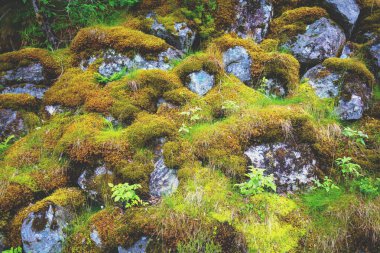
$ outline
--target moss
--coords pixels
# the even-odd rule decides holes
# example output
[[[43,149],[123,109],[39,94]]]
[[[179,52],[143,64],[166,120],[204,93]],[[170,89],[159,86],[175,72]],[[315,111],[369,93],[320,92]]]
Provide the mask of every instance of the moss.
[[[145,56],[153,54],[157,55],[159,53],[169,48],[165,41],[154,36],[145,34],[143,32],[126,28],[121,26],[117,27],[92,27],[81,29],[73,40],[71,46],[71,51],[74,53],[77,60],[86,58],[103,50],[109,48],[113,48],[118,52],[126,54],[131,53],[135,53],[137,52]]]
[[[260,46],[264,51],[269,52],[274,52],[278,51],[279,43],[279,41],[274,39],[266,39],[261,42]]]
[[[236,14],[235,8],[237,4],[237,0],[217,0],[217,8],[215,16],[216,22],[218,29],[225,30],[231,26],[231,24],[233,24],[235,20]]]
[[[126,129],[126,135],[129,142],[132,146],[136,148],[143,147],[147,145],[152,141],[159,138],[167,136],[167,137],[171,137],[175,135],[177,131],[173,122],[165,118],[158,116],[145,113],[140,113],[137,117],[134,123]]]
[[[192,92],[187,88],[183,87],[184,88],[180,88],[176,89],[166,92],[163,94],[163,98],[167,101],[176,105],[184,105],[189,102],[198,97],[197,95]]]
[[[59,65],[47,50],[40,49],[36,48],[26,48],[21,50],[7,53],[0,55],[0,72],[5,71],[19,67],[28,65],[35,62],[38,62],[42,64],[44,68],[44,73],[47,83],[54,79],[59,75],[60,71]]]
[[[12,246],[17,246],[21,244],[20,231],[23,220],[31,213],[33,212],[35,213],[45,209],[52,204],[62,207],[70,211],[70,212],[74,212],[83,207],[85,201],[85,197],[83,193],[77,189],[73,188],[63,188],[56,191],[51,195],[39,201],[34,204],[23,209],[13,218],[11,225],[11,230],[8,238]]]
[[[39,103],[38,102],[36,98],[28,94],[0,94],[0,108],[18,110],[23,109],[32,110],[36,110],[37,107]]]
[[[84,104],[87,99],[96,99],[90,96],[99,91],[100,88],[98,84],[95,83],[94,77],[92,72],[88,71],[84,72],[78,68],[71,68],[66,71],[60,78],[45,94],[43,100],[44,104],[49,105],[61,105],[67,107],[78,107]]]
[[[190,143],[186,141],[169,141],[164,144],[163,149],[163,154],[165,162],[165,163],[169,168],[178,169],[184,165],[184,164],[193,162],[195,161],[195,157],[193,155],[191,151],[192,147]]]
[[[333,71],[344,72],[348,72],[355,75],[360,78],[362,78],[372,87],[375,83],[375,78],[371,71],[369,71],[365,64],[358,60],[350,58],[346,59],[336,58],[329,58],[324,61],[323,64],[326,67],[333,70]]]
[[[164,16],[158,16],[157,19],[159,23],[163,24],[166,30],[173,34],[176,34],[177,32],[175,29],[175,24],[184,22],[188,24],[189,25],[191,25],[191,22],[188,21],[184,15],[182,9],[179,9],[173,12],[168,15]]]
[[[87,96],[84,106],[85,110],[89,112],[95,112],[107,114],[110,111],[114,104],[114,100],[108,91],[104,90],[92,90],[87,92],[89,93],[85,95]]]
[[[33,195],[31,191],[26,187],[18,184],[5,184],[3,188],[1,189],[0,200],[0,210],[5,213],[8,212],[15,212],[21,207],[25,206],[33,200]]]
[[[213,44],[214,44],[223,52],[233,47],[240,46],[251,52],[262,52],[263,50],[252,40],[246,39],[242,39],[233,34],[226,34],[214,40],[213,39]]]
[[[287,11],[286,11],[279,17],[273,20],[271,24],[269,38],[279,39],[283,43],[297,34],[302,33],[306,30],[306,26],[323,17],[328,17],[328,13],[324,9],[317,7],[301,7]]]

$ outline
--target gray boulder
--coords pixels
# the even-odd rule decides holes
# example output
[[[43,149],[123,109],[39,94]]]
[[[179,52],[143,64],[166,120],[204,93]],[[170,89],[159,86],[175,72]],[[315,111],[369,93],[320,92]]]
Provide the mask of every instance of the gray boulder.
[[[187,52],[191,49],[195,41],[196,36],[196,32],[189,28],[186,22],[176,22],[174,25],[174,33],[169,31],[165,28],[163,24],[159,23],[155,15],[151,13],[146,17],[153,19],[153,23],[151,27],[151,33],[157,37],[164,39],[167,43],[182,51]]]
[[[296,145],[291,145],[284,143],[274,143],[270,144],[264,144],[250,147],[245,153],[245,154],[249,159],[252,165],[256,168],[266,169],[265,174],[273,174],[275,178],[275,182],[277,186],[277,191],[279,192],[294,191],[306,186],[311,183],[315,177],[315,171],[317,167],[317,161],[309,146],[305,144]]]
[[[338,98],[339,102],[336,109],[337,114],[344,120],[355,120],[361,118],[365,110],[369,107],[369,103],[371,96],[371,89],[367,83],[357,78],[350,78],[345,75],[345,73],[340,73],[332,71],[321,65],[317,65],[306,72],[303,79],[308,79],[309,84],[313,87],[317,95],[322,98]]]
[[[230,74],[234,75],[244,83],[248,83],[251,79],[252,78],[251,74],[251,70],[252,60],[250,56],[245,48],[240,46],[236,46],[227,50],[227,51],[223,53],[223,62],[225,67],[225,71]]]
[[[157,55],[157,60],[148,60],[139,54],[136,54],[132,59],[119,53],[112,49],[106,50],[103,55],[103,61],[100,66],[98,70],[99,73],[104,76],[109,77],[115,73],[120,72],[124,67],[128,71],[140,69],[160,69],[167,70],[171,68],[170,61],[175,59],[179,59],[182,55],[181,52],[170,47],[169,49]],[[93,63],[94,56],[85,61],[82,61],[81,65],[82,69],[86,69],[85,66],[88,66],[92,61]]]
[[[155,169],[150,176],[149,187],[151,196],[156,197],[166,196],[171,194],[177,190],[179,182],[176,170],[168,168],[165,164],[163,156],[162,155],[154,165]]]
[[[308,26],[306,32],[297,36],[294,41],[287,42],[285,45],[300,62],[302,64],[310,65],[314,65],[319,63],[323,61],[324,59],[337,56],[341,47],[345,44],[346,38],[344,33],[341,28],[330,20],[323,17],[312,24]]]
[[[239,36],[243,38],[250,38],[254,39],[259,44],[265,37],[268,31],[269,24],[273,16],[273,6],[271,1],[263,0],[253,0],[249,1],[245,0],[239,0],[236,6],[236,17],[235,21],[231,27],[231,32],[235,33]]]
[[[357,21],[360,14],[360,8],[356,1],[356,0],[325,0],[323,1],[324,5],[332,15],[332,17],[336,17],[336,22],[338,23],[344,28],[348,35],[351,35],[351,33]]]
[[[89,170],[84,170],[82,174],[79,177],[77,181],[78,184],[81,189],[86,192],[91,199],[99,201],[101,198],[101,188],[102,188],[97,181],[98,178],[104,176],[110,176],[109,180],[111,183],[112,179],[113,172],[109,170],[103,165],[98,167],[94,170],[93,171]]]
[[[70,214],[61,207],[51,204],[47,208],[36,213],[30,213],[24,220],[22,224],[21,231],[21,235],[23,246],[24,251],[30,253],[54,253],[62,251],[62,245],[64,241],[66,236],[64,232],[64,228],[66,228],[71,218]]]
[[[4,75],[0,76],[0,84],[5,86],[6,85],[14,84],[27,83],[40,84],[44,82],[45,80],[44,73],[44,69],[41,63],[32,63],[31,65],[16,68],[16,69],[9,70],[4,73]]]
[[[376,66],[380,71],[380,42],[374,44],[370,47],[370,51],[371,55],[375,61]],[[380,77],[380,74],[377,75]]]
[[[6,138],[11,135],[19,136],[26,132],[26,127],[22,118],[21,113],[18,112],[10,109],[0,109],[0,140]]]
[[[200,71],[189,74],[189,77],[190,81],[188,84],[189,89],[197,94],[202,96],[206,94],[209,90],[211,90],[215,83],[215,79],[214,76],[202,70]]]
[[[118,248],[118,253],[145,253],[150,240],[148,237],[142,237],[140,240],[135,243],[130,248],[126,249],[120,246]]]
[[[7,93],[14,94],[28,94],[35,97],[39,99],[42,99],[47,89],[45,86],[37,86],[33,84],[29,83],[26,84],[16,85],[4,88],[1,92],[1,94],[9,94]]]

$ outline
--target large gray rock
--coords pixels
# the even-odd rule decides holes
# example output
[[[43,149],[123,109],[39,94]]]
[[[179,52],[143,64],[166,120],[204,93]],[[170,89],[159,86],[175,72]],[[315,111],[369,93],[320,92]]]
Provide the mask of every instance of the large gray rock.
[[[234,22],[231,27],[231,31],[235,33],[239,36],[243,38],[250,38],[254,39],[259,44],[265,37],[268,31],[269,25],[273,15],[273,6],[271,1],[265,0],[239,0],[236,6],[236,18]]]
[[[9,86],[5,88],[1,91],[1,94],[9,94],[7,93],[14,94],[28,94],[35,97],[39,99],[42,99],[47,89],[45,86],[37,86],[33,84],[29,83],[25,84]]]
[[[22,224],[21,231],[21,235],[23,246],[24,251],[30,253],[56,253],[62,251],[62,245],[64,241],[66,236],[64,232],[64,228],[66,228],[71,218],[70,214],[61,207],[51,204],[47,208],[36,213],[30,213],[24,220]]]
[[[153,19],[153,23],[151,27],[151,33],[157,37],[164,39],[167,43],[182,51],[187,52],[191,50],[196,38],[196,32],[189,28],[186,22],[176,22],[174,25],[174,32],[171,32],[166,29],[163,24],[159,23],[155,15],[151,13],[146,17]]]
[[[345,34],[341,28],[330,20],[323,17],[312,24],[308,26],[306,32],[297,36],[294,41],[287,42],[285,45],[300,62],[300,63],[308,65],[314,65],[319,63],[323,61],[324,59],[337,56],[341,48],[344,44],[346,40]]]
[[[176,170],[168,168],[165,164],[163,156],[161,156],[155,164],[154,166],[155,168],[150,177],[149,187],[150,191],[150,195],[154,197],[160,197],[169,195],[176,191],[178,187],[179,181],[178,179]]]
[[[84,170],[83,172],[78,179],[77,182],[80,188],[87,193],[90,198],[94,200],[99,201],[101,200],[101,189],[102,187],[97,179],[99,179],[99,177],[103,177],[108,176],[109,182],[112,182],[112,178],[113,172],[109,170],[103,165],[98,167],[94,170]],[[104,178],[105,180],[108,178]]]
[[[371,96],[371,89],[369,85],[361,79],[350,77],[345,73],[340,72],[340,73],[332,71],[321,65],[317,65],[306,72],[303,79],[308,79],[309,84],[313,87],[317,95],[322,98],[338,98],[339,102],[336,109],[337,114],[344,120],[355,120],[361,118],[365,110],[368,109]]]
[[[236,46],[227,50],[227,51],[223,53],[223,62],[225,67],[225,71],[230,74],[234,75],[244,83],[248,83],[251,79],[252,78],[251,73],[251,68],[252,60],[250,56],[245,48],[240,46]]]
[[[132,58],[123,55],[111,49],[105,51],[103,57],[103,61],[99,67],[98,72],[105,77],[109,77],[115,73],[120,72],[124,67],[128,71],[140,69],[160,69],[167,70],[171,68],[170,61],[175,59],[179,59],[182,55],[181,52],[170,47],[167,51],[162,52],[158,55],[157,60],[148,60],[143,57],[139,54],[137,54]],[[89,62],[93,62],[94,57],[90,57],[87,61],[82,61],[81,65],[82,69],[89,65]]]
[[[145,253],[150,240],[148,237],[143,237],[133,245],[130,248],[126,249],[120,246],[118,248],[118,253]]]
[[[202,70],[200,71],[189,74],[189,77],[190,81],[188,84],[189,89],[197,94],[202,96],[206,94],[209,90],[211,90],[215,83],[215,79],[214,76]]]
[[[360,8],[356,1],[357,0],[323,0],[324,4],[328,10],[332,15],[332,17],[334,17],[337,19],[335,21],[341,25],[344,28],[348,35],[350,35],[358,19],[360,12]]]
[[[22,118],[21,113],[18,112],[10,109],[0,109],[0,140],[6,138],[11,135],[19,136],[26,132],[26,127]]]
[[[266,169],[265,174],[273,174],[275,178],[275,184],[276,182],[278,192],[294,191],[311,183],[315,177],[315,170],[317,167],[317,161],[309,146],[310,145],[302,144],[296,146],[283,143],[274,143],[270,144],[264,144],[250,147],[245,153],[254,167],[259,168]]]
[[[3,85],[17,84],[24,83],[28,83],[39,84],[44,82],[45,80],[44,73],[44,69],[41,63],[32,63],[31,65],[16,68],[16,69],[9,70],[4,73],[4,75],[0,76],[0,84]]]

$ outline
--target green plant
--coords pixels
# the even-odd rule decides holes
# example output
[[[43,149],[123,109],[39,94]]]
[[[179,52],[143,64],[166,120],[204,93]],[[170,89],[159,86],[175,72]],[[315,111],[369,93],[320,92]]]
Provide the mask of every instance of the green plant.
[[[358,177],[361,175],[359,171],[361,170],[361,166],[357,164],[351,162],[352,158],[350,157],[342,157],[344,158],[340,158],[336,159],[336,163],[341,169],[341,171],[345,177],[350,176]]]
[[[239,109],[239,105],[234,101],[229,100],[225,101],[224,101],[222,106],[222,110],[223,110],[229,113],[231,112],[231,113],[235,112]]]
[[[184,123],[183,123],[180,128],[179,131],[181,133],[189,133],[191,128],[189,127]]]
[[[120,202],[125,204],[125,208],[129,208],[135,206],[142,205],[146,205],[146,203],[140,199],[140,197],[136,194],[135,190],[140,189],[141,185],[140,184],[136,184],[130,185],[127,183],[115,185],[111,184],[113,183],[108,183],[109,187],[111,187],[112,195],[111,197],[113,198],[115,202]]]
[[[268,86],[268,79],[265,77],[263,77],[260,81],[260,85],[258,89],[256,90],[259,91],[261,93],[266,95],[267,94],[267,90],[266,90]]]
[[[339,187],[333,183],[333,181],[327,176],[326,175],[322,184],[318,179],[313,179],[314,182],[316,186],[316,188],[321,188],[325,190],[327,191],[325,192],[330,192],[330,190],[335,189],[339,189]]]
[[[3,250],[2,253],[22,253],[22,247],[20,246],[16,247],[18,248],[11,247],[11,248],[7,250]]]
[[[364,139],[368,139],[368,135],[364,133],[361,131],[354,130],[349,127],[346,127],[342,132],[342,134],[350,139],[355,141],[357,144],[361,144],[365,146],[365,142]]]
[[[360,179],[353,182],[353,186],[354,188],[358,188],[359,191],[366,196],[374,198],[380,195],[380,178],[373,179],[368,177],[364,177]]]
[[[255,168],[252,165],[249,170],[251,172],[245,175],[250,179],[248,181],[240,184],[235,184],[235,187],[239,187],[240,188],[240,192],[241,194],[246,196],[259,194],[265,191],[265,190],[269,190],[276,191],[276,185],[274,182],[274,178],[273,174],[271,174],[267,176],[264,175],[265,169]]]
[[[109,77],[104,76],[98,73],[95,73],[95,79],[98,83],[103,84],[107,84],[107,83],[119,80],[127,74],[127,69],[126,67],[121,70],[120,71],[113,74]]]
[[[10,136],[6,138],[3,142],[0,143],[0,155],[4,153],[9,147],[10,145],[10,141],[16,137],[14,135],[10,135]]]

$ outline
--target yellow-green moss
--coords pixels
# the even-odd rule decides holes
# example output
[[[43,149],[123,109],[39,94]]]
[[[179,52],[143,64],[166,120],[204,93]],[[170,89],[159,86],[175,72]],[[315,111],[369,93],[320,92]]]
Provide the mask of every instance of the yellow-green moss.
[[[233,34],[226,34],[214,40],[213,43],[214,44],[223,52],[233,47],[240,46],[251,52],[262,52],[263,50],[252,40],[246,39],[242,39]]]
[[[215,16],[216,22],[216,24],[219,29],[223,29],[223,30],[230,27],[234,22],[236,17],[236,13],[235,9],[238,2],[237,0],[217,0],[217,8]]]
[[[271,24],[269,36],[270,38],[279,39],[282,43],[294,36],[300,33],[302,33],[306,30],[306,26],[323,17],[328,17],[327,11],[319,7],[301,7],[295,9],[289,10],[285,12],[279,17],[273,20]]]
[[[276,52],[278,49],[279,45],[279,41],[275,39],[266,39],[261,42],[260,46],[264,51],[269,52]]]
[[[112,48],[121,53],[135,53],[137,52],[144,55],[157,54],[169,48],[165,41],[154,36],[146,34],[140,31],[130,29],[120,26],[114,27],[92,27],[81,29],[73,40],[71,46],[71,50],[77,59],[82,59],[107,48]]]
[[[35,48],[28,48],[17,51],[7,53],[0,55],[0,72],[23,66],[26,66],[32,63],[37,62],[41,63],[43,65],[45,72],[45,77],[49,80],[56,78],[60,72],[60,68],[59,64],[58,64],[47,50]]]
[[[364,79],[369,85],[373,86],[375,83],[375,78],[371,71],[369,71],[365,64],[360,61],[356,59],[350,58],[346,59],[336,58],[327,58],[323,63],[324,66],[335,71],[342,72],[348,72],[357,76]]]
[[[52,204],[62,207],[72,212],[76,211],[84,206],[86,200],[84,194],[79,190],[75,188],[63,188],[56,191],[51,195],[39,201],[34,204],[23,209],[13,218],[11,225],[10,233],[8,238],[11,246],[17,246],[21,244],[20,231],[23,220],[32,212],[38,212],[43,210]]]
[[[145,113],[140,113],[137,117],[134,123],[126,129],[126,134],[128,141],[132,146],[137,148],[142,147],[148,145],[150,141],[153,141],[158,138],[165,137],[171,137],[175,135],[177,131],[173,122],[163,117],[158,116]]]
[[[33,199],[33,195],[31,191],[26,187],[18,184],[9,184],[3,183],[3,187],[1,188],[0,195],[0,208],[1,212],[15,212],[21,207],[28,205]]]
[[[19,109],[30,110],[34,110],[38,107],[38,102],[36,98],[28,94],[0,94],[0,108],[8,109],[21,110]]]
[[[182,87],[184,88],[180,88],[170,91],[169,91],[163,94],[163,98],[167,101],[176,105],[184,105],[194,99],[198,97],[195,93],[191,92],[188,88]]]

